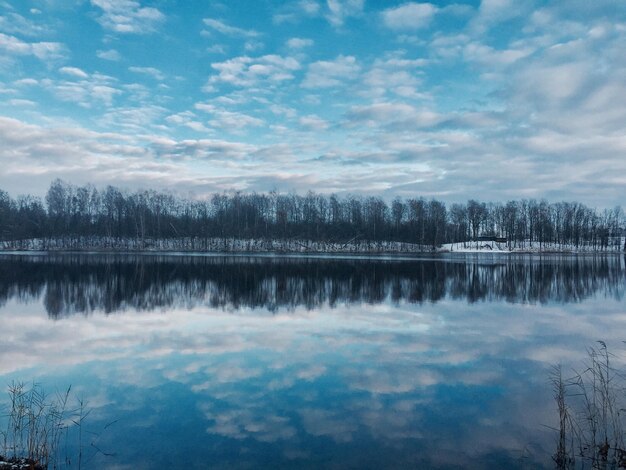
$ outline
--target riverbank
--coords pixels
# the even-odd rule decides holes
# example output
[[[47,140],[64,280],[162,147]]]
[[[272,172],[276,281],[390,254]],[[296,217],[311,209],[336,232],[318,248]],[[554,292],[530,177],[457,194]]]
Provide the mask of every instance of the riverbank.
[[[439,252],[474,253],[498,253],[509,254],[513,253],[526,254],[584,254],[582,253],[597,254],[611,253],[615,254],[624,253],[623,244],[605,247],[589,246],[577,246],[569,244],[545,243],[527,243],[515,245],[509,247],[506,243],[488,242],[475,242],[466,242],[445,244],[440,248]]]
[[[30,459],[22,458],[12,458],[8,459],[0,455],[0,470],[44,470],[44,467],[40,465],[34,461]]]
[[[521,242],[510,247],[507,243],[487,242],[465,242],[445,244],[437,247],[404,242],[384,241],[352,240],[348,242],[324,241],[317,241],[298,239],[247,239],[225,238],[193,238],[145,239],[101,237],[73,237],[57,239],[36,239],[5,241],[0,242],[0,252],[89,252],[140,253],[206,253],[229,254],[302,254],[331,255],[426,255],[446,253],[534,254],[616,254],[623,253],[621,243],[604,247],[589,245],[578,246],[566,244]]]

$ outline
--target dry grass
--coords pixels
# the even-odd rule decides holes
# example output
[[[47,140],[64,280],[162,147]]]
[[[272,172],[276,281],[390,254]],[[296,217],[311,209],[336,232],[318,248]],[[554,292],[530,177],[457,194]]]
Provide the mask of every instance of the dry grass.
[[[70,395],[71,386],[63,393],[58,393],[53,396],[48,396],[39,385],[35,384],[28,388],[23,383],[13,383],[8,386],[9,404],[3,416],[7,423],[0,432],[0,448],[6,460],[16,462],[20,461],[27,462],[29,466],[24,468],[58,468],[58,457],[57,452],[61,438],[67,429],[71,413],[67,409],[68,400]]]
[[[597,347],[588,348],[587,359],[581,372],[575,371],[571,377],[564,379],[560,366],[554,368],[551,378],[559,415],[559,423],[557,449],[553,457],[557,469],[583,468],[604,469],[626,468],[626,447],[624,443],[624,420],[626,391],[624,375],[614,368],[612,364],[613,355],[609,352],[605,343],[600,341]]]

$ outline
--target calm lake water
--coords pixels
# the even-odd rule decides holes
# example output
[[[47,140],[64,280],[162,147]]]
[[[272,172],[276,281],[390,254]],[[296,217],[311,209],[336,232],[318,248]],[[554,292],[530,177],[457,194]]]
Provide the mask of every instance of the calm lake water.
[[[557,414],[549,378],[551,366],[577,367],[585,358],[585,349],[598,340],[606,341],[619,363],[626,354],[626,272],[624,256],[530,256],[452,255],[419,259],[356,259],[234,256],[70,255],[0,255],[0,385],[14,381],[37,382],[50,393],[72,386],[72,396],[82,397],[89,411],[82,428],[83,468],[550,468],[555,450]],[[71,434],[62,445],[65,456],[76,452],[77,437]]]

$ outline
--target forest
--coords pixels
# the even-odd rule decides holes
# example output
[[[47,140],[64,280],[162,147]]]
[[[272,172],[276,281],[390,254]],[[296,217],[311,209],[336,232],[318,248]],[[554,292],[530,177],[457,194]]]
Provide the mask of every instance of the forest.
[[[527,199],[487,203],[474,200],[447,205],[441,201],[419,197],[404,199],[397,198],[388,203],[380,197],[323,195],[309,192],[305,195],[293,194],[228,192],[201,199],[185,197],[169,192],[150,190],[130,191],[111,186],[99,189],[91,185],[78,186],[57,179],[51,183],[44,200],[27,194],[14,198],[0,189],[0,240],[5,249],[27,249],[27,240],[40,240],[40,247],[69,248],[119,246],[119,240],[131,241],[134,248],[149,248],[160,240],[188,240],[186,247],[201,250],[216,246],[208,241],[217,239],[250,240],[291,240],[344,245],[358,243],[379,244],[385,242],[408,244],[416,251],[434,250],[448,243],[466,243],[495,236],[511,250],[532,246],[569,246],[574,249],[603,250],[626,250],[623,240],[626,223],[622,207],[598,210],[577,202],[548,202],[544,200]]]

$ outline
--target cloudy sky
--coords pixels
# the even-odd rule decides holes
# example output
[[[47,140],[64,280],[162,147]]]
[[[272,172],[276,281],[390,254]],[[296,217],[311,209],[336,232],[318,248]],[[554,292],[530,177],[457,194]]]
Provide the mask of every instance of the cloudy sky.
[[[0,187],[15,195],[22,193],[44,194],[51,180],[60,177],[72,183],[113,184],[129,188],[164,188],[198,196],[225,190],[300,192],[313,191],[409,197],[422,196],[461,202],[471,197],[494,201],[533,197],[554,201],[575,199],[599,208],[622,204],[626,186],[626,5],[622,0],[577,0],[546,2],[535,0],[494,0],[422,3],[373,0],[236,0],[223,2],[178,0],[0,0]]]

